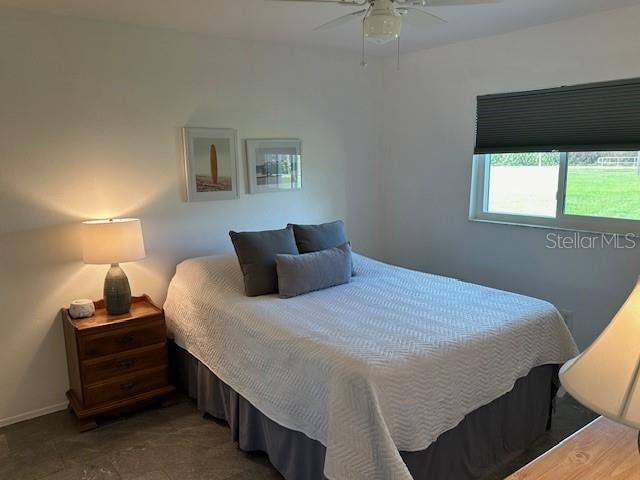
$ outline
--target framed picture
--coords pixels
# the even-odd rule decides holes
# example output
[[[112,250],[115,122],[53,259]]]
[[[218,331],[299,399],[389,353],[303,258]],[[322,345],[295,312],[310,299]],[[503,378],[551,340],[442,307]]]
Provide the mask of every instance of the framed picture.
[[[276,192],[298,190],[302,189],[301,152],[301,141],[297,139],[246,139],[249,193],[255,193]]]
[[[237,198],[238,194],[237,175],[237,132],[233,129],[225,129],[190,127],[186,127],[182,129],[184,149],[184,168],[186,180],[186,187],[187,201],[201,201],[231,199]]]

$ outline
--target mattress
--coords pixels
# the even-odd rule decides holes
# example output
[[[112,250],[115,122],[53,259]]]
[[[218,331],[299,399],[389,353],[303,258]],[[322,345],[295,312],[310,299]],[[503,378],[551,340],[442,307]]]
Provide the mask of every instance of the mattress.
[[[408,479],[412,478],[398,451],[423,451],[443,433],[457,425],[469,413],[510,391],[517,380],[539,365],[562,363],[577,354],[576,346],[557,310],[547,302],[451,279],[395,267],[354,254],[356,274],[351,283],[285,300],[274,295],[251,298],[244,296],[241,271],[234,256],[215,256],[187,260],[179,264],[169,287],[165,308],[168,327],[178,345],[184,348],[270,419],[285,427],[302,433],[326,446],[325,475],[331,479]]]

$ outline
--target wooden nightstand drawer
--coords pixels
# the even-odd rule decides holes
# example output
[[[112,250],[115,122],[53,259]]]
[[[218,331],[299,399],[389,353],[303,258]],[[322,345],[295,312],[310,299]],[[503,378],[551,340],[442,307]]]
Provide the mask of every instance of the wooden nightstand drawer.
[[[119,376],[154,367],[161,367],[167,365],[167,357],[166,342],[161,343],[137,349],[84,361],[82,367],[84,382],[87,385],[106,380]]]
[[[104,403],[132,396],[166,386],[169,381],[169,373],[168,369],[165,365],[164,367],[150,369],[123,376],[107,381],[91,385],[85,388],[85,402],[86,406],[90,406]]]
[[[85,335],[80,337],[79,342],[79,352],[81,360],[86,360],[134,349],[166,341],[166,336],[164,322],[160,316],[142,321],[132,322],[137,325],[118,328],[113,330],[102,333]]]

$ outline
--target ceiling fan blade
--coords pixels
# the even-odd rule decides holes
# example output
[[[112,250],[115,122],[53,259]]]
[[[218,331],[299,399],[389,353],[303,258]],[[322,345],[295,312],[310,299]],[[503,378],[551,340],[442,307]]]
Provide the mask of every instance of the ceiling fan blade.
[[[358,11],[347,14],[332,20],[321,25],[315,28],[314,27],[314,31],[327,29],[335,27],[346,23],[352,20],[364,15],[368,9],[363,9]]]
[[[409,5],[425,7],[468,5],[481,4],[485,4],[502,3],[504,0],[395,0],[395,3],[399,5]]]
[[[395,10],[402,16],[403,22],[405,22],[409,25],[416,28],[429,28],[444,23],[448,23],[447,21],[437,16],[419,9],[410,7],[400,7]]]
[[[326,3],[343,5],[348,6],[362,6],[368,4],[370,0],[265,0],[273,2],[275,1],[282,2],[288,2],[311,3]]]

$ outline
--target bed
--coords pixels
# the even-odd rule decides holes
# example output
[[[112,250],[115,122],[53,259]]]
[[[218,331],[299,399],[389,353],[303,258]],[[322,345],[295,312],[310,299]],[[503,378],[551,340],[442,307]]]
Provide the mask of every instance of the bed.
[[[203,410],[227,420],[241,449],[266,451],[275,467],[289,480],[326,477],[333,480],[439,478],[479,478],[504,457],[522,449],[548,426],[556,367],[577,354],[576,346],[557,310],[547,302],[439,276],[398,268],[354,253],[355,275],[350,283],[285,300],[273,295],[250,298],[243,294],[241,272],[234,256],[214,256],[187,260],[179,264],[170,285],[165,306],[167,324],[176,344],[179,378]]]

